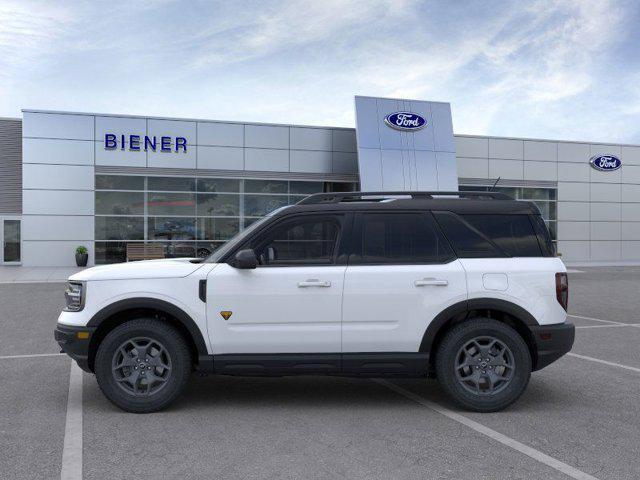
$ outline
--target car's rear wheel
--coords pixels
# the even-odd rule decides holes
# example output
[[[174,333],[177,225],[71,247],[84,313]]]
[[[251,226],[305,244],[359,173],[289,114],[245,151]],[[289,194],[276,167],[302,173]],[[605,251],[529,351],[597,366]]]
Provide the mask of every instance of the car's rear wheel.
[[[177,398],[186,385],[191,369],[191,359],[187,344],[180,332],[168,323],[155,319],[142,318],[129,321],[117,327],[106,336],[99,346],[95,361],[95,374],[101,390],[110,401],[124,410],[136,413],[149,413],[164,408]]]
[[[518,332],[509,326],[493,319],[475,318],[464,322],[455,326],[445,335],[436,353],[436,372],[441,386],[450,397],[464,408],[475,411],[488,412],[501,410],[516,401],[525,390],[530,377],[532,365],[530,353],[527,345]]]

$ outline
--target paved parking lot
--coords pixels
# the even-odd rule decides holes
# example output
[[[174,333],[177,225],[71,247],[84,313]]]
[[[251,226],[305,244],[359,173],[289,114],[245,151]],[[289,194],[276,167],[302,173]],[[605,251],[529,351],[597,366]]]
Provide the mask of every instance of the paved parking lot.
[[[449,403],[434,380],[404,380],[384,381],[319,377],[271,379],[193,376],[186,394],[166,411],[149,415],[130,415],[115,408],[102,396],[92,375],[83,374],[77,387],[69,388],[71,361],[59,352],[51,333],[62,302],[63,284],[0,284],[0,475],[0,479],[60,478],[62,472],[72,479],[81,470],[86,479],[112,478],[323,479],[483,479],[640,479],[640,267],[599,267],[570,273],[571,319],[578,327],[574,353],[533,375],[528,389],[520,401],[506,411],[492,414],[475,414],[458,410]]]

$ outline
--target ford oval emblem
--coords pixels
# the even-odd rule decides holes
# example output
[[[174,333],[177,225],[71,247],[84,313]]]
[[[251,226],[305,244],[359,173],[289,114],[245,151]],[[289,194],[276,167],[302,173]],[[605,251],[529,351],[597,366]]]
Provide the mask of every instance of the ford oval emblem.
[[[416,131],[424,128],[427,124],[427,120],[418,114],[407,112],[395,112],[386,116],[384,120],[387,125],[395,129],[405,131]]]
[[[600,171],[613,171],[617,170],[621,167],[622,163],[620,159],[615,156],[611,155],[599,155],[591,158],[590,163],[592,167]]]

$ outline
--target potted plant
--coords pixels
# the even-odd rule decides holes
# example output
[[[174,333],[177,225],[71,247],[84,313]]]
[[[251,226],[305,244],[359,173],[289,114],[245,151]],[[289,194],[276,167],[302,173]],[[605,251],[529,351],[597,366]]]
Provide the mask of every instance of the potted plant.
[[[76,249],[75,260],[76,258],[76,263],[78,267],[83,267],[87,265],[88,259],[88,251],[86,247],[82,246],[78,246]]]

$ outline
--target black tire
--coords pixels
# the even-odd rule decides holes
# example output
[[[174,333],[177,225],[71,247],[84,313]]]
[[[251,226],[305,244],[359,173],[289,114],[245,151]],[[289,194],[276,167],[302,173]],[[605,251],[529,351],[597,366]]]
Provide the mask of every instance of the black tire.
[[[502,410],[514,402],[522,395],[529,381],[532,367],[531,355],[526,343],[516,330],[507,325],[493,319],[477,318],[468,320],[456,325],[448,331],[437,349],[435,362],[438,381],[444,390],[457,404],[466,409],[479,412],[492,412]],[[488,337],[496,339],[508,348],[512,355],[509,357],[514,365],[513,369],[500,371],[510,371],[508,381],[495,381],[500,387],[488,392],[472,392],[468,384],[459,379],[457,371],[463,376],[461,369],[456,370],[456,362],[460,360],[464,346],[468,346],[475,339]],[[474,364],[468,371],[473,372],[473,368],[480,369],[477,375],[482,375],[482,366]],[[486,375],[481,383],[487,386]],[[489,340],[482,340],[490,344]]]
[[[179,331],[169,324],[161,320],[150,318],[141,318],[128,321],[112,330],[100,343],[95,360],[95,372],[98,384],[104,395],[115,405],[126,411],[134,413],[151,413],[165,408],[179,396],[185,387],[191,371],[191,357],[187,343]],[[135,368],[138,380],[135,387],[126,381],[117,381],[116,376],[113,372],[113,365],[117,358],[125,358],[122,354],[118,357],[122,345],[132,340],[143,345],[147,342],[143,339],[150,339],[162,347],[163,357],[170,368],[157,367],[164,381],[153,382],[158,391],[151,391],[151,385],[141,383],[149,380],[140,379],[138,367],[125,367],[127,372],[133,374]],[[144,371],[150,379],[148,369],[156,375],[156,367],[151,366],[151,356],[143,355],[139,358],[146,358],[149,366],[140,368],[140,372]],[[134,347],[126,361],[138,366],[137,351]],[[138,393],[127,391],[139,387],[143,391]],[[152,354],[160,350],[151,347]],[[145,387],[149,389],[147,394],[144,393]]]

